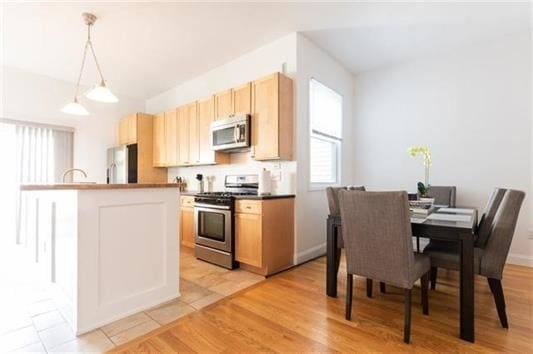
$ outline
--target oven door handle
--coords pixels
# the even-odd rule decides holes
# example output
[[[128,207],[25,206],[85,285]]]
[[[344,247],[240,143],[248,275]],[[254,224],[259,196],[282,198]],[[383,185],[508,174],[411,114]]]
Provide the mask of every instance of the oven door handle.
[[[198,209],[204,211],[215,211],[212,209],[221,210],[228,210],[232,209],[228,206],[224,206],[208,204],[199,203],[195,203],[194,206],[195,209]]]

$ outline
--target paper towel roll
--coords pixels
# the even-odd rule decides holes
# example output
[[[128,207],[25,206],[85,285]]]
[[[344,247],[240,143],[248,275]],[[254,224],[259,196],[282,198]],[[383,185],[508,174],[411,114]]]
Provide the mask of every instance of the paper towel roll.
[[[271,175],[270,171],[264,169],[259,173],[258,190],[258,194],[261,195],[267,195],[271,194],[272,190],[272,182]]]

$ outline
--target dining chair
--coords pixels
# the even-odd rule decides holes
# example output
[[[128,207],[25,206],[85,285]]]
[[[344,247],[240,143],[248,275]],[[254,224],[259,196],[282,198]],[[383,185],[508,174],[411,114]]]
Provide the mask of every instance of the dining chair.
[[[522,203],[525,197],[525,192],[516,190],[507,190],[504,195],[500,205],[493,220],[489,235],[484,248],[480,247],[474,247],[474,272],[487,278],[489,286],[493,295],[502,328],[508,328],[508,322],[505,307],[505,300],[501,280],[503,275],[503,271],[515,229],[518,217]],[[459,270],[460,266],[460,252],[457,250],[446,251],[438,250],[424,250],[424,254],[430,256],[432,266],[455,270]]]
[[[416,280],[421,279],[422,305],[424,314],[428,315],[428,278],[430,267],[429,257],[423,254],[413,252],[409,206],[406,192],[366,192],[341,190],[339,194],[340,209],[343,226],[343,232],[346,256],[347,277],[346,308],[345,316],[347,320],[351,319],[353,280],[353,274],[376,280],[399,287],[404,289],[404,342],[409,344],[410,338],[411,306],[412,289]]]
[[[364,186],[345,186],[341,187],[326,187],[326,193],[329,210],[329,215],[336,216],[340,216],[339,197],[338,193],[342,190],[353,190],[364,191],[366,190]],[[337,248],[340,249],[344,248],[344,244],[342,234],[342,228],[338,228],[338,243]],[[341,252],[338,252],[336,259],[336,269],[338,270],[340,264]]]
[[[476,235],[475,247],[484,248],[492,229],[494,218],[504,196],[506,191],[504,188],[495,188],[491,194],[478,224]],[[460,251],[457,243],[453,242],[431,242],[425,247],[424,252],[454,252],[458,253]],[[431,290],[435,290],[438,271],[438,267],[432,264],[430,275]]]

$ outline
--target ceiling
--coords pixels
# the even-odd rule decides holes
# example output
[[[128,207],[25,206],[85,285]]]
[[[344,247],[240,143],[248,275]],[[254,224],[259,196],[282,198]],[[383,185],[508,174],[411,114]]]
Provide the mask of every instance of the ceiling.
[[[247,52],[292,32],[301,32],[335,57],[354,73],[417,56],[486,40],[509,33],[524,31],[529,28],[531,11],[528,3],[375,3],[245,3],[147,3],[111,2],[85,3],[76,2],[40,3],[17,3],[2,4],[3,64],[9,66],[63,80],[74,82],[78,74],[86,32],[80,14],[87,11],[97,15],[98,19],[92,32],[94,47],[108,84],[115,92],[138,98],[148,98],[234,59]],[[97,75],[93,62],[89,60],[82,82],[88,85],[95,83]]]

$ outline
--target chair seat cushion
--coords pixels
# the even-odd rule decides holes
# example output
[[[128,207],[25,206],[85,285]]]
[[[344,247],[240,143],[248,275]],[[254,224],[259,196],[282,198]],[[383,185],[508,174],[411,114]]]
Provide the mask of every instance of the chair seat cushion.
[[[431,266],[434,267],[449,269],[454,270],[460,270],[460,249],[458,245],[454,245],[442,246],[436,247],[434,244],[431,248],[429,244],[423,251],[424,254],[429,256],[431,261]],[[479,275],[480,271],[480,263],[483,252],[483,249],[479,248],[474,248],[474,272]]]

